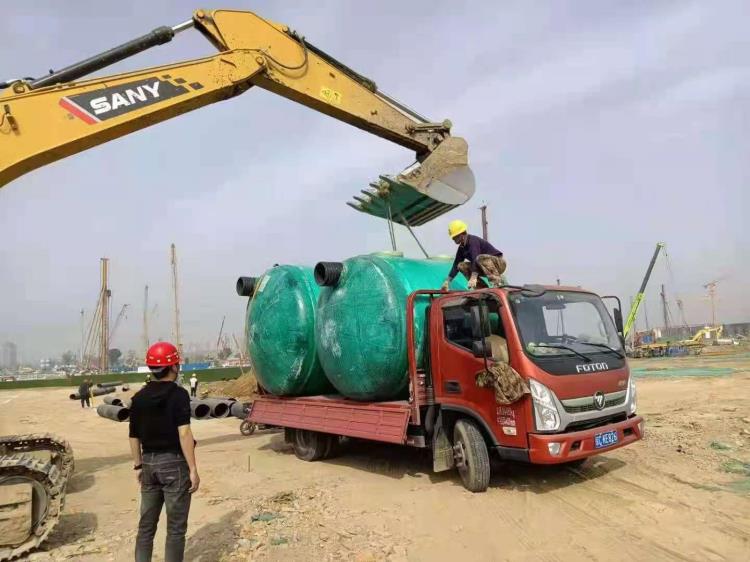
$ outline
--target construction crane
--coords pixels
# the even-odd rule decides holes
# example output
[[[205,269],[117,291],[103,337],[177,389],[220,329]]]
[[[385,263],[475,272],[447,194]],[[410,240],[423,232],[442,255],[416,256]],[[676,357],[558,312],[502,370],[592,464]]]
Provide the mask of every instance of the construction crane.
[[[715,305],[716,291],[716,287],[719,282],[724,280],[728,276],[724,275],[707,283],[703,285],[703,288],[708,290],[708,296],[710,300],[712,315],[712,322],[711,327],[717,327],[716,318],[716,310]]]
[[[119,312],[111,329],[109,336],[109,342],[112,342],[117,331],[120,326],[123,319],[126,318],[126,311],[129,305],[130,304],[123,304]]]
[[[216,344],[216,355],[218,359],[221,350],[222,338],[224,326],[225,324],[226,316],[224,315],[221,322],[219,333]]]
[[[268,21],[251,12],[230,10],[195,11],[191,19],[172,27],[162,26],[145,35],[40,78],[19,78],[0,83],[0,187],[36,168],[201,107],[242,94],[255,85],[414,151],[417,161],[395,176],[384,174],[350,205],[359,211],[407,225],[419,226],[468,201],[475,191],[474,176],[468,165],[468,145],[464,139],[450,135],[451,121],[431,121],[381,91],[375,83],[321,50],[288,26]],[[88,75],[145,50],[171,41],[176,34],[194,27],[220,52],[214,56],[116,75],[83,80]],[[441,85],[427,85],[426,89],[432,96]],[[220,132],[214,140],[220,142]]]
[[[647,285],[658,256],[660,252],[664,247],[664,243],[658,242],[656,247],[638,292],[635,297],[625,324],[623,336],[627,337],[635,322],[639,308],[644,297],[645,291]]]

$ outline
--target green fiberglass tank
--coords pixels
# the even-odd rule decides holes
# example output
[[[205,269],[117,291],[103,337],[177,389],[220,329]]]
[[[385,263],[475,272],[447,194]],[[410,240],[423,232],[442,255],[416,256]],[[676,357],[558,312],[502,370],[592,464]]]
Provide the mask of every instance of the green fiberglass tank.
[[[316,266],[315,275],[316,281],[323,286],[318,302],[316,338],[319,358],[328,380],[344,396],[358,400],[389,400],[406,398],[408,393],[406,304],[409,293],[421,289],[439,289],[451,268],[451,259],[414,260],[404,258],[397,254],[380,253],[355,257],[340,263],[323,262]],[[428,297],[418,298],[415,308],[415,336],[417,344],[417,361],[420,366],[423,360],[425,325],[425,309],[429,301]],[[452,289],[466,289],[466,280],[458,276],[452,284]]]
[[[320,289],[315,283],[312,268],[284,265],[271,268],[260,278],[239,278],[236,291],[243,296],[249,296],[246,317],[246,346],[256,378],[266,391],[280,396],[300,396],[330,393],[333,389],[326,379],[319,362],[315,344],[315,322],[316,304]]]

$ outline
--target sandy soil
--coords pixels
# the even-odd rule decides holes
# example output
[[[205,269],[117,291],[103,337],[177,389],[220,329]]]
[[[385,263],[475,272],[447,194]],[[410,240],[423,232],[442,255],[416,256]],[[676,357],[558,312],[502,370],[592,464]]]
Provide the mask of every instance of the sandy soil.
[[[496,464],[490,490],[484,494],[467,493],[454,473],[431,475],[429,459],[419,450],[359,442],[351,444],[341,458],[310,464],[296,459],[279,432],[261,431],[247,438],[239,434],[237,419],[194,422],[202,484],[193,501],[186,560],[448,560],[452,559],[505,560],[748,560],[750,541],[750,356],[735,357],[638,360],[631,364],[641,370],[717,365],[734,369],[731,375],[707,377],[647,377],[639,380],[639,410],[647,420],[646,438],[637,444],[592,459],[580,469]],[[137,514],[137,489],[128,452],[127,425],[111,422],[67,399],[67,389],[0,391],[0,433],[51,431],[66,437],[74,446],[77,470],[70,483],[65,513],[44,551],[31,556],[37,560],[131,561]],[[163,529],[157,536],[157,552],[162,551]]]

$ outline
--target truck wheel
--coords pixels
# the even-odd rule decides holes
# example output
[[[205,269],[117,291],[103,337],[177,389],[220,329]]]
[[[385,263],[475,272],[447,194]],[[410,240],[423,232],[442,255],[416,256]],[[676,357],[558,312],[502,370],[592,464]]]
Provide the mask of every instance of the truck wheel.
[[[328,434],[323,434],[327,439],[325,452],[323,458],[326,459],[335,457],[340,454],[340,438],[338,435]]]
[[[295,429],[293,439],[293,446],[295,454],[299,459],[309,462],[319,460],[325,456],[328,449],[330,441],[327,434],[301,429]]]
[[[248,436],[253,434],[257,428],[257,424],[245,420],[241,423],[240,427],[240,431],[242,435]]]
[[[472,492],[484,492],[488,488],[490,479],[490,464],[487,446],[479,429],[473,421],[462,419],[456,422],[454,429],[454,449],[456,456],[456,464],[464,486],[468,490]]]

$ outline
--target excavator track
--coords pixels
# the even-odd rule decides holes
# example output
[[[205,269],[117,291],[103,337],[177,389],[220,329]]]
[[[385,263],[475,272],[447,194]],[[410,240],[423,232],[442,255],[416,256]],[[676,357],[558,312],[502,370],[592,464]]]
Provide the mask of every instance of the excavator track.
[[[47,538],[58,522],[64,505],[66,487],[74,467],[72,448],[66,441],[48,434],[0,436],[0,487],[18,484],[31,486],[32,502],[31,519],[28,523],[28,535],[14,544],[3,544],[0,536],[0,561],[13,560],[39,547]],[[10,532],[4,532],[2,523],[14,524],[0,516],[0,535],[10,536]],[[31,455],[36,452],[49,452],[49,459],[41,459]],[[5,505],[0,507],[12,511],[14,505]]]

